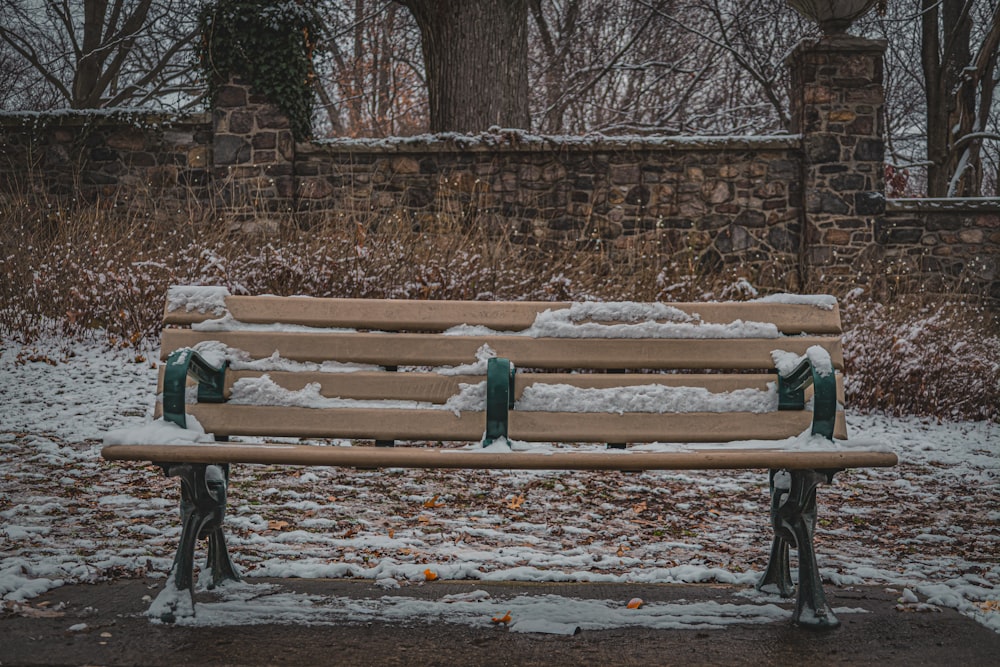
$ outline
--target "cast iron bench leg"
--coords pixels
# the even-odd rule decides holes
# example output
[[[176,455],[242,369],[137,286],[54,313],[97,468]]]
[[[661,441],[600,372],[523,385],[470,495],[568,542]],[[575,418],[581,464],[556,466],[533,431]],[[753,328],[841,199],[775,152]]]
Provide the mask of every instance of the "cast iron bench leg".
[[[167,608],[160,614],[163,622],[174,622],[177,616],[194,615],[194,588],[193,571],[195,547],[199,539],[208,539],[208,564],[212,576],[210,589],[225,581],[240,581],[240,576],[229,556],[222,528],[225,513],[229,466],[208,464],[161,464],[167,476],[178,476],[181,481],[181,507],[182,533],[168,583],[174,590],[164,591],[168,596]],[[181,601],[181,596],[190,597],[190,606]]]
[[[788,555],[789,544],[798,550],[799,576],[799,589],[793,621],[806,628],[822,630],[836,628],[839,622],[826,600],[816,560],[813,542],[815,525],[817,517],[816,490],[819,483],[831,481],[834,471],[794,470],[790,471],[771,471],[771,517],[775,535],[767,568],[757,587],[762,590],[774,586],[783,597],[790,597],[794,589],[789,572]],[[776,481],[777,472],[784,472],[786,476]]]

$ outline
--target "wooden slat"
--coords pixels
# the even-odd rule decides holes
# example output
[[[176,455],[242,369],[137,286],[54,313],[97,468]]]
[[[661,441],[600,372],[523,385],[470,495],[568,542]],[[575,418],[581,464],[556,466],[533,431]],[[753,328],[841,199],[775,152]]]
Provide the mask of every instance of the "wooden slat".
[[[257,378],[267,374],[275,384],[291,391],[297,391],[309,384],[319,384],[321,396],[362,400],[407,400],[443,403],[460,391],[459,384],[475,384],[485,380],[484,376],[446,376],[434,373],[407,372],[363,371],[349,373],[266,371],[239,370],[227,372],[225,394],[227,398],[231,395],[232,384],[240,379]],[[743,389],[766,390],[768,383],[775,382],[775,374],[696,374],[692,373],[672,374],[663,373],[619,374],[595,373],[520,373],[515,379],[515,397],[520,399],[525,387],[535,384],[565,384],[581,388],[608,388],[654,384],[675,387],[700,387],[714,393],[730,392]],[[837,374],[838,403],[845,404],[843,375]],[[157,393],[162,393],[165,367],[160,366]],[[811,386],[807,391],[807,400],[813,395]],[[195,385],[193,378],[188,384]]]
[[[320,409],[222,404],[198,404],[188,406],[189,413],[194,415],[207,431],[219,436],[251,436],[401,440],[478,441],[485,431],[485,413],[464,411],[458,416],[447,410],[356,408]],[[718,442],[757,439],[781,439],[797,435],[811,426],[812,414],[805,411],[787,411],[758,414],[746,413],[628,413],[624,414],[523,412],[514,410],[509,416],[509,434],[513,439],[534,442]],[[846,438],[846,425],[840,412],[835,436]]]
[[[660,453],[627,451],[534,453],[526,452],[495,452],[420,448],[330,447],[300,445],[240,445],[211,444],[186,446],[170,445],[117,445],[104,447],[101,455],[108,460],[133,460],[163,462],[246,463],[337,466],[371,468],[398,467],[420,467],[460,469],[611,470],[767,469],[830,469],[864,467],[887,467],[897,464],[896,455],[889,453],[842,450],[826,452],[734,449]]]
[[[161,352],[164,359],[170,351],[183,347],[192,347],[200,342],[214,340],[244,351],[254,358],[267,358],[275,352],[289,360],[321,362],[326,360],[396,366],[438,366],[471,363],[481,346],[488,345],[500,356],[510,358],[517,366],[551,369],[576,368],[608,369],[631,368],[664,369],[700,368],[709,369],[761,369],[773,367],[771,352],[778,349],[801,354],[811,345],[820,345],[830,352],[835,368],[843,369],[843,358],[840,339],[832,337],[798,336],[768,339],[565,339],[510,336],[444,336],[433,334],[324,333],[248,332],[200,332],[168,328],[163,333]]]
[[[548,309],[563,309],[571,305],[564,302],[419,301],[415,300],[343,299],[260,296],[231,296],[226,299],[227,306],[234,319],[249,323],[281,323],[320,327],[340,327],[389,331],[405,330],[424,331],[442,331],[459,324],[482,325],[497,330],[522,330],[531,326],[536,315]],[[706,323],[728,323],[738,320],[774,323],[783,333],[835,334],[842,332],[838,307],[827,310],[810,305],[726,302],[722,303],[672,303],[664,304],[691,314],[698,314]],[[176,310],[165,312],[164,323],[184,325],[215,318],[212,314]]]

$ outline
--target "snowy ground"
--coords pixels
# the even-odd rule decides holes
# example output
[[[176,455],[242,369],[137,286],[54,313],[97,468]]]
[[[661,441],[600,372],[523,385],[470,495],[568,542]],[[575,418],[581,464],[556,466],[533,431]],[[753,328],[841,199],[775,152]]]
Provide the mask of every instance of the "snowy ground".
[[[733,608],[651,604],[623,613],[628,600],[504,599],[472,594],[465,599],[431,601],[395,596],[365,601],[270,593],[265,585],[231,587],[219,601],[200,606],[196,624],[219,624],[308,619],[317,622],[424,617],[483,625],[511,610],[511,630],[568,632],[578,627],[708,627],[788,619],[788,612],[751,588],[765,564],[769,541],[765,474],[759,471],[617,473],[356,471],[239,466],[234,469],[227,526],[233,558],[252,583],[254,577],[365,577],[388,589],[429,584],[427,579],[638,582],[720,582],[744,587],[747,603]],[[166,573],[178,535],[176,480],[165,480],[154,468],[102,462],[99,441],[106,430],[141,424],[151,414],[156,370],[133,352],[110,352],[100,346],[51,341],[35,350],[0,341],[0,593],[8,610],[28,609],[34,596],[65,583]],[[837,585],[873,584],[899,590],[901,611],[933,611],[935,606],[953,607],[1000,633],[1000,426],[981,423],[938,423],[857,416],[849,421],[853,436],[883,440],[901,457],[898,468],[848,471],[820,490],[819,563],[825,581]]]

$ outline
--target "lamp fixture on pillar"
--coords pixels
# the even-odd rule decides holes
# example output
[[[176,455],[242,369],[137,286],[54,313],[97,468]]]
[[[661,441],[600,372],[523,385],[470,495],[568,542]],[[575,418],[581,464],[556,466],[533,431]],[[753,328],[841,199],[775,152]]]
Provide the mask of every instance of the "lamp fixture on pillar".
[[[866,14],[877,3],[884,6],[884,0],[786,0],[787,4],[807,18],[817,23],[826,36],[839,35],[844,34],[854,21]]]

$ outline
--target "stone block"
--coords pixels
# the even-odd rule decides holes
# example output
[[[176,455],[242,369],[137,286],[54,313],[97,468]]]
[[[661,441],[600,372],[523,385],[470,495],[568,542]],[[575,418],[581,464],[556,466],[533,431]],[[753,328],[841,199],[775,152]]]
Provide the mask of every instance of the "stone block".
[[[277,145],[277,134],[274,132],[258,132],[251,137],[251,144],[254,149],[274,149]]]
[[[215,108],[240,107],[246,107],[248,99],[246,87],[229,84],[221,87],[217,93],[215,103]]]
[[[256,112],[256,118],[257,126],[262,129],[288,129],[290,126],[290,122],[287,116],[276,108],[268,105]]]
[[[646,206],[650,200],[650,189],[644,185],[636,185],[628,190],[625,196],[625,203],[628,204],[638,206]]]
[[[241,137],[229,134],[216,134],[213,143],[213,158],[216,165],[227,165],[248,163],[251,159],[251,147],[250,143]]]
[[[767,221],[766,215],[761,211],[750,209],[745,209],[735,217],[734,222],[745,227],[757,228],[764,227]]]
[[[979,229],[968,229],[960,231],[958,235],[961,242],[969,244],[981,244],[985,239],[985,234],[983,230]]]
[[[253,132],[254,128],[254,114],[247,110],[234,110],[229,114],[228,123],[228,132],[235,134],[249,134]]]
[[[848,245],[851,241],[851,233],[845,230],[835,228],[824,231],[823,242],[830,245]]]
[[[390,170],[396,174],[416,174],[420,173],[421,169],[420,163],[415,159],[411,157],[398,157],[391,160],[390,165]]]
[[[885,198],[881,192],[867,191],[856,193],[854,198],[855,212],[859,215],[881,215],[885,210]]]
[[[884,142],[880,139],[860,139],[854,149],[854,159],[860,161],[865,161],[882,162],[884,158]]]
[[[853,121],[857,118],[857,114],[855,112],[848,109],[837,109],[830,112],[828,116],[828,122],[845,123]]]
[[[705,183],[702,188],[702,196],[708,203],[715,204],[720,204],[729,201],[733,198],[734,192],[732,184],[721,180],[716,181],[710,181]]]
[[[610,182],[617,185],[632,185],[640,183],[640,169],[638,164],[619,164],[610,166]]]
[[[144,149],[146,142],[145,132],[136,128],[126,128],[113,133],[109,135],[106,141],[107,148],[124,151],[140,151]]]
[[[805,87],[803,98],[806,104],[830,104],[835,98],[834,92],[830,87],[816,84],[815,83]]]
[[[841,150],[841,146],[840,141],[837,136],[826,134],[821,134],[817,135],[810,135],[804,138],[804,146],[807,158],[810,163],[817,164],[836,162],[840,160]]]
[[[739,225],[734,224],[720,232],[716,238],[715,243],[716,248],[723,253],[729,254],[730,252],[748,250],[755,242],[754,237],[749,233],[747,229]]]
[[[333,186],[323,178],[307,178],[305,179],[300,179],[298,185],[298,196],[303,199],[317,199],[329,197],[333,192]]]
[[[864,189],[866,184],[866,180],[864,175],[855,173],[843,173],[830,178],[830,186],[838,192],[853,191]]]
[[[207,146],[196,146],[187,151],[186,158],[186,162],[189,167],[203,168],[208,165],[208,150]]]

